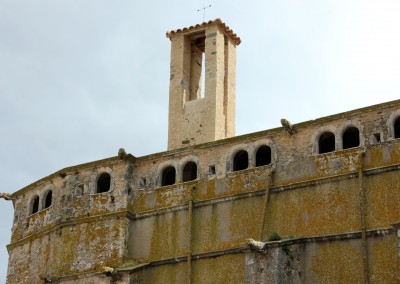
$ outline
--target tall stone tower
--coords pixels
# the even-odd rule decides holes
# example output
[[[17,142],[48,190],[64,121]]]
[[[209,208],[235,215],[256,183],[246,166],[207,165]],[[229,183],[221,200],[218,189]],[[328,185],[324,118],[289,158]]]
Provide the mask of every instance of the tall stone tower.
[[[235,136],[235,92],[236,70],[236,46],[240,44],[240,38],[228,27],[219,18],[199,25],[168,32],[167,36],[171,41],[170,85],[169,98],[169,117],[168,150],[184,147]]]

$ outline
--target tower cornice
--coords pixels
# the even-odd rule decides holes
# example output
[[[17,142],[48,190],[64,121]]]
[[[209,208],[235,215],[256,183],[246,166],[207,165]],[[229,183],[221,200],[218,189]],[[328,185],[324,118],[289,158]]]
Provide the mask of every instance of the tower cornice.
[[[240,37],[228,26],[218,18],[217,19],[208,21],[209,22],[205,22],[188,27],[182,28],[183,29],[172,30],[166,33],[166,35],[170,40],[173,36],[184,33],[185,34],[195,33],[208,27],[215,25],[217,25],[224,33],[235,45],[240,45],[241,41]]]

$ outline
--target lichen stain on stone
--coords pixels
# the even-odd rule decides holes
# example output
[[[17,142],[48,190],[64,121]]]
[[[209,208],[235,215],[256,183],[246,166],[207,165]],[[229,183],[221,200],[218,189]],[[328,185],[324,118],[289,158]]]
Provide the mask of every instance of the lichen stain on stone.
[[[353,279],[359,281],[360,284],[363,277],[363,268],[362,251],[360,245],[362,244],[350,240],[350,244],[347,242],[334,242],[313,247],[310,251],[313,256],[311,260],[311,265],[310,269],[312,272],[312,280],[313,280],[319,283],[341,283],[345,282],[349,279]]]
[[[359,157],[358,149],[351,150],[347,150],[339,152],[334,152],[325,154],[317,155],[315,158],[315,167],[320,177],[330,175],[336,175],[357,170]]]
[[[400,220],[400,190],[398,168],[400,161],[400,143],[393,141],[366,147],[365,160],[359,161],[361,147],[317,155],[311,153],[309,138],[319,125],[303,125],[295,139],[277,130],[181,149],[128,160],[109,161],[66,171],[64,176],[59,174],[36,184],[19,195],[15,205],[17,216],[12,231],[12,244],[8,247],[10,255],[9,274],[15,276],[14,283],[39,283],[36,275],[43,274],[77,277],[78,273],[99,273],[101,266],[118,267],[130,260],[136,263],[170,261],[159,266],[150,266],[133,274],[147,283],[159,283],[166,279],[172,279],[173,283],[183,283],[187,276],[186,256],[192,254],[192,280],[196,283],[245,282],[244,253],[236,251],[244,247],[246,238],[266,240],[273,232],[285,239],[290,237],[310,239],[316,236],[338,235],[343,238],[317,242],[307,242],[289,247],[297,258],[286,268],[294,270],[295,261],[300,261],[306,278],[305,283],[334,283],[362,279],[362,257],[361,238],[343,239],[346,234],[360,232],[360,193],[365,193],[365,222],[367,231],[385,228],[389,234],[367,237],[367,253],[371,270],[371,283],[381,283],[399,280],[397,238],[391,226]],[[29,216],[28,204],[32,196],[50,184],[54,185],[54,204],[49,208]],[[276,156],[270,166],[254,167],[254,155],[259,143],[265,143],[265,136],[276,144]],[[163,187],[157,186],[159,169],[168,162],[177,165],[178,178],[176,184]],[[249,149],[249,169],[231,173],[231,152],[240,147]],[[184,183],[180,181],[181,171],[188,158],[199,159],[198,180]],[[115,185],[110,192],[95,194],[96,177],[105,170],[112,172]],[[265,219],[262,221],[267,178],[271,169],[275,170],[266,207]],[[144,188],[138,186],[140,177],[150,181]],[[271,257],[271,261],[280,261],[266,252],[264,256]],[[76,187],[82,185],[82,193],[76,194]],[[363,166],[362,175],[358,175],[359,165]],[[192,217],[189,221],[189,208],[192,208]],[[201,259],[207,252],[213,256]],[[265,225],[264,232],[260,232],[263,221]],[[336,121],[338,128],[344,121]],[[234,249],[235,255],[225,251]]]

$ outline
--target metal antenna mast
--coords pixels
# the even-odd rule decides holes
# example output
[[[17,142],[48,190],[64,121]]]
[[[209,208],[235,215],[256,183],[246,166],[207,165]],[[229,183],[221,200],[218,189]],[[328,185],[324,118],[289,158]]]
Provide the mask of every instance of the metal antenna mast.
[[[208,5],[210,6],[205,6],[202,8],[197,10],[198,12],[202,10],[203,10],[203,23],[205,19],[205,10],[213,5]]]

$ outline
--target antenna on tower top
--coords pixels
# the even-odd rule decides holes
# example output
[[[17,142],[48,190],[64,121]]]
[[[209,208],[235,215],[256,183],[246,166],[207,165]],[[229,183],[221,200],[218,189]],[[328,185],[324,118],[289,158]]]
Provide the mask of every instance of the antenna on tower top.
[[[211,7],[213,5],[207,5],[209,6],[205,6],[202,8],[197,10],[198,12],[202,10],[203,10],[203,23],[205,20],[205,11],[206,9]]]

